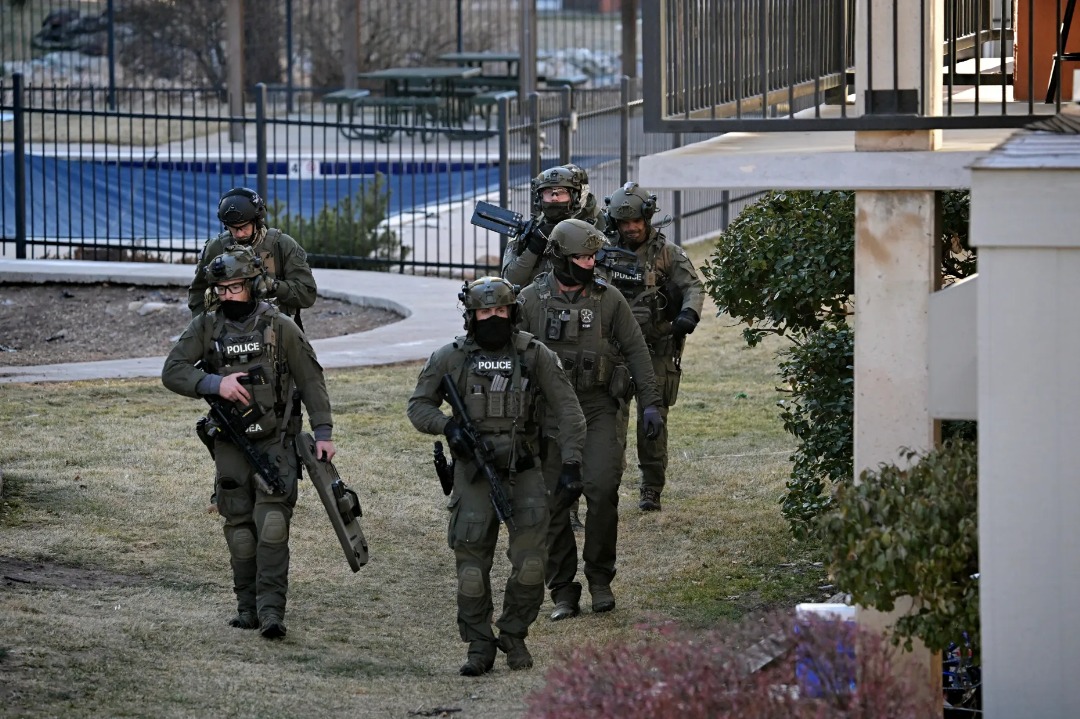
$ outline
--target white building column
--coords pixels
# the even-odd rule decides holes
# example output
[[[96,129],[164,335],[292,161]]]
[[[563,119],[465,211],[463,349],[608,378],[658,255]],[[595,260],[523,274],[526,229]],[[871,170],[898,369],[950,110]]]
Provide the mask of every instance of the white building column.
[[[1080,714],[1080,683],[1075,678],[1080,654],[1080,370],[1080,136],[1020,131],[972,168],[971,239],[978,248],[979,284],[977,289],[978,365],[980,604],[984,717],[988,719],[1023,717],[1071,717]]]
[[[903,464],[898,452],[903,446],[923,453],[937,445],[937,425],[930,414],[929,387],[929,298],[939,285],[935,248],[940,224],[939,200],[936,191],[915,190],[856,191],[854,473],[876,468],[882,463]],[[938,0],[858,0],[856,27],[856,106],[859,114],[941,114],[942,3]],[[936,151],[941,145],[940,130],[856,132],[855,149],[868,152]],[[928,699],[941,703],[941,664],[919,643],[905,658],[905,667],[916,677],[923,677]],[[857,619],[862,626],[887,633],[898,617],[910,610],[910,601],[898,603],[896,611],[886,614],[860,606]]]
[[[882,463],[905,465],[898,452],[904,446],[921,452],[935,447],[937,425],[929,412],[929,298],[939,282],[934,248],[939,226],[937,193],[930,191],[861,192],[856,193],[854,404],[854,469],[856,478],[863,470],[876,468]],[[905,666],[927,691],[927,698],[940,702],[941,664],[920,644],[905,659]],[[885,633],[912,605],[901,601],[894,612],[886,614],[860,606],[857,620],[864,627]]]

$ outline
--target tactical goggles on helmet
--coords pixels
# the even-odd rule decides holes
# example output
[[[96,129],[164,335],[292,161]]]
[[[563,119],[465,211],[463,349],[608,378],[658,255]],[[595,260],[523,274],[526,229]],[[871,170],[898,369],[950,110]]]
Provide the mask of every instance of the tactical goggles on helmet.
[[[228,284],[219,284],[213,285],[213,290],[215,294],[219,296],[234,295],[240,294],[244,289],[247,283],[246,279],[242,281]]]

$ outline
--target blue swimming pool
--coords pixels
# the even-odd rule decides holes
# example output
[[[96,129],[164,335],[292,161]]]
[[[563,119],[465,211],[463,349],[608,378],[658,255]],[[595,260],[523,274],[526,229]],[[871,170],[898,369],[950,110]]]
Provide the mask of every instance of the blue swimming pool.
[[[33,155],[28,157],[27,235],[38,238],[74,238],[120,240],[203,240],[221,231],[216,216],[217,199],[225,190],[235,186],[257,186],[257,165],[250,161],[88,161]],[[268,165],[268,202],[281,204],[289,214],[314,217],[323,209],[361,191],[381,175],[384,189],[389,192],[389,215],[469,198],[496,190],[498,186],[498,165],[488,161],[315,161],[273,162]],[[9,240],[15,237],[14,154],[2,154],[2,204],[0,210],[4,237]],[[511,164],[511,182],[524,182],[528,177],[527,162]]]

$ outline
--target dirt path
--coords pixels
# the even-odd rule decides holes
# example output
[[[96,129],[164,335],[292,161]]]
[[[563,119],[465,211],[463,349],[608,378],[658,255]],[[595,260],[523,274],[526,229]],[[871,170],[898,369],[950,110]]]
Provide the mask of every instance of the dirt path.
[[[19,366],[160,356],[166,353],[191,319],[186,304],[186,289],[99,283],[95,284],[5,284],[0,287],[0,366]],[[302,321],[309,340],[365,331],[402,319],[398,314],[320,297],[312,308],[302,311]]]

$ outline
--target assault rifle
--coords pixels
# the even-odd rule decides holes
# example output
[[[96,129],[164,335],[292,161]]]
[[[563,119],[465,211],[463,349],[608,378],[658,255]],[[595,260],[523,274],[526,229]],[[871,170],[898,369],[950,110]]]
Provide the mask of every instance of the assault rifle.
[[[525,220],[521,214],[484,201],[478,201],[471,219],[472,224],[495,232],[517,238],[521,241],[526,241],[530,235],[535,233],[544,240],[546,245],[547,238],[538,230],[542,217],[538,215]]]
[[[489,444],[484,442],[468,414],[452,376],[447,374],[442,377],[441,385],[457,421],[463,430],[474,456],[474,460],[491,487],[490,497],[499,521],[505,523],[509,529],[514,529],[512,518],[513,511],[510,502],[503,489],[499,475],[495,468],[495,462],[492,450]]]
[[[211,440],[217,432],[224,432],[226,438],[243,453],[254,470],[254,479],[261,490],[268,494],[285,494],[286,486],[275,466],[264,453],[260,452],[246,435],[246,430],[258,421],[263,412],[254,401],[244,405],[239,405],[215,395],[204,395],[210,407],[209,415],[213,421],[214,428],[207,428],[207,433]],[[261,368],[254,368],[246,377],[241,379],[242,384],[264,384],[266,380]]]

